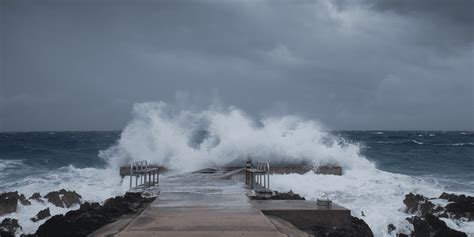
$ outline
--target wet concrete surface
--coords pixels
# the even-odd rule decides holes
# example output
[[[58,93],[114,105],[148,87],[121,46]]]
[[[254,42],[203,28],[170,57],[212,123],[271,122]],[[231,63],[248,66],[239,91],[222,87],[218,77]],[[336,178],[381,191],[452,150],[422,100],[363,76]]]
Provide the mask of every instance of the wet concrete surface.
[[[161,177],[159,185],[148,190],[151,193],[158,193],[158,197],[147,209],[114,235],[123,237],[136,236],[230,236],[306,236],[298,229],[308,229],[311,225],[316,224],[323,226],[336,227],[350,225],[350,210],[334,204],[329,207],[316,205],[315,201],[291,200],[250,200],[246,195],[247,190],[241,181],[234,179],[223,179],[224,174],[220,172],[214,173],[192,173]]]
[[[186,174],[174,176],[163,177],[158,188],[159,194],[157,199],[151,204],[149,208],[136,218],[123,230],[114,236],[240,236],[286,236],[277,230],[265,215],[253,207],[246,195],[246,191],[242,183],[229,180],[220,179],[222,174],[216,173],[214,174]]]

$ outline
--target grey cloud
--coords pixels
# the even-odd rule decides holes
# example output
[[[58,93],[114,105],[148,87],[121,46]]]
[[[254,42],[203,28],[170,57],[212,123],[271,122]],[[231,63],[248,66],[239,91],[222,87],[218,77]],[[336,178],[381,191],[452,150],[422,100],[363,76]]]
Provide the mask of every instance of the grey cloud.
[[[441,8],[423,7],[424,0],[416,5],[359,1],[208,1],[108,1],[70,0],[66,1],[46,0],[0,0],[2,13],[1,38],[3,45],[1,53],[2,83],[4,89],[0,91],[0,130],[60,130],[121,129],[129,118],[133,103],[153,100],[176,101],[181,104],[195,104],[200,108],[219,99],[222,104],[238,106],[253,115],[292,113],[319,120],[331,128],[356,129],[474,129],[473,84],[473,46],[466,29],[472,26],[472,18],[466,22],[452,16]],[[429,19],[438,19],[455,34],[448,34]]]
[[[427,15],[437,19],[442,19],[466,26],[472,29],[472,23],[474,20],[473,8],[474,10],[474,1],[470,0],[453,0],[449,1],[441,0],[418,0],[414,1],[406,0],[389,0],[379,1],[371,0],[372,7],[379,10],[386,11],[394,11],[401,14],[416,15]]]

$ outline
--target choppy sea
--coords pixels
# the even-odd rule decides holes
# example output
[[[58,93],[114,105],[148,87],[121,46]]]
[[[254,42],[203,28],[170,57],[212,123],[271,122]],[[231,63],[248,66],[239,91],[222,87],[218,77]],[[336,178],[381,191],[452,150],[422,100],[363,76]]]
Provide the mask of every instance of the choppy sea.
[[[272,175],[272,188],[282,191],[292,190],[310,199],[326,197],[351,209],[353,215],[363,218],[377,236],[389,236],[385,227],[391,223],[407,231],[411,228],[404,220],[408,215],[403,212],[403,197],[410,192],[419,193],[429,197],[438,197],[443,191],[474,195],[474,132],[470,131],[325,131],[316,123],[293,117],[269,118],[255,122],[238,111],[217,112],[209,111],[194,114],[186,113],[165,116],[153,107],[136,108],[137,117],[122,131],[60,132],[0,132],[0,192],[17,191],[28,196],[37,191],[42,194],[62,188],[74,190],[83,196],[83,200],[100,202],[112,196],[123,194],[127,189],[127,182],[122,183],[118,173],[118,166],[128,161],[145,159],[167,165],[178,170],[189,171],[211,164],[223,165],[240,157],[283,161],[302,160],[319,163],[336,163],[344,168],[344,176],[327,176],[310,173],[302,174]],[[21,207],[17,213],[0,216],[0,221],[7,217],[19,218],[25,233],[32,232],[43,222],[33,223],[28,220],[45,206],[39,205],[30,207]],[[448,226],[474,235],[474,226],[472,222],[462,222],[444,219]],[[59,208],[51,208],[52,215],[66,211]]]

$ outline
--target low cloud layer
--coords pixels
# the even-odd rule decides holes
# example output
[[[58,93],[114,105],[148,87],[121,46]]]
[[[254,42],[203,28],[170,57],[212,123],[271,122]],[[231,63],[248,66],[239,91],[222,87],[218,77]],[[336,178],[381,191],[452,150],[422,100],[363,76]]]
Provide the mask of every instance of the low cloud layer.
[[[347,1],[210,1],[162,1],[142,0],[138,1],[40,0],[0,0],[1,15],[0,88],[0,130],[99,130],[122,129],[130,118],[133,103],[159,100],[199,108],[217,101],[225,105],[235,105],[255,117],[291,113],[320,121],[330,129],[426,129],[455,130],[474,129],[474,51],[472,1],[377,1],[373,0]]]

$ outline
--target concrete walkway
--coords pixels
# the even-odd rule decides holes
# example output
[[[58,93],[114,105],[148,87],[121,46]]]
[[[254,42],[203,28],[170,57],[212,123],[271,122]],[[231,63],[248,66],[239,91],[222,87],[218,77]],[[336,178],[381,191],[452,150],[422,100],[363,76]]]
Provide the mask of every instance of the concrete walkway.
[[[162,237],[171,236],[207,236],[211,237],[218,236],[255,236],[270,237],[287,236],[277,230],[270,220],[261,213],[258,209],[254,208],[245,195],[245,190],[242,184],[226,180],[218,179],[214,174],[189,174],[179,176],[162,178],[159,189],[160,194],[147,210],[137,217],[124,229],[115,235],[122,237],[158,236]]]

